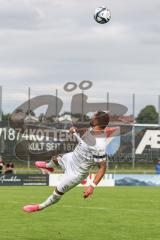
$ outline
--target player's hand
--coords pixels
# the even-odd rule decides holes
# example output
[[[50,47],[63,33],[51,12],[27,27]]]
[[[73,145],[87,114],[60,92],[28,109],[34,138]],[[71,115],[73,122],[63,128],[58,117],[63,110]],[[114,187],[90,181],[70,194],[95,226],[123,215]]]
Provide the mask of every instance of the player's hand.
[[[94,187],[92,186],[90,186],[86,188],[85,187],[83,197],[86,198],[90,197],[93,193],[94,189]]]
[[[70,133],[72,134],[77,132],[77,128],[73,127],[72,126],[69,130]]]

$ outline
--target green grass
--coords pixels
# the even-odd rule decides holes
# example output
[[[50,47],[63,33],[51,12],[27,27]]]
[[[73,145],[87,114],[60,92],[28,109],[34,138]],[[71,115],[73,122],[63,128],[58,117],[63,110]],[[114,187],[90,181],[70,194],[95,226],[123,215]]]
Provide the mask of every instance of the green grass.
[[[0,239],[3,240],[59,240],[147,240],[160,239],[160,191],[159,187],[126,187],[104,188],[96,188],[95,192],[93,197],[85,200],[82,198],[83,188],[76,188],[67,193],[59,203],[40,212],[30,214],[24,213],[21,209],[23,205],[43,201],[52,191],[52,189],[48,187],[0,187],[0,204],[1,208],[0,213]]]
[[[155,165],[154,167],[149,166],[148,168],[143,166],[144,167],[134,167],[136,168],[128,167],[129,168],[120,167],[116,169],[112,168],[107,169],[106,173],[125,173],[129,174],[127,173],[134,174],[142,174],[147,173],[147,174],[151,173],[151,174],[155,173]],[[37,174],[41,173],[41,170],[38,169],[34,167],[28,168],[24,168],[20,167],[22,168],[15,168],[15,173],[18,174]],[[56,172],[55,170],[56,173],[61,173],[63,172],[62,169],[59,168],[55,168]],[[97,172],[97,168],[96,167],[91,169],[91,172]]]

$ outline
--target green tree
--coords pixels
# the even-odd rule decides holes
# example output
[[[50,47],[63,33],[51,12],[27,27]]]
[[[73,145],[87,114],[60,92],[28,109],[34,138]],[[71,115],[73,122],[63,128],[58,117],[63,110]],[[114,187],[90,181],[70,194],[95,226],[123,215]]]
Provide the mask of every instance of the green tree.
[[[4,114],[3,112],[2,115],[2,120],[4,121],[8,121],[8,120],[11,115],[10,113]]]
[[[152,105],[147,105],[146,107],[142,109],[138,115],[137,120],[136,118],[137,123],[152,124],[157,124],[158,122],[158,114],[155,107]]]

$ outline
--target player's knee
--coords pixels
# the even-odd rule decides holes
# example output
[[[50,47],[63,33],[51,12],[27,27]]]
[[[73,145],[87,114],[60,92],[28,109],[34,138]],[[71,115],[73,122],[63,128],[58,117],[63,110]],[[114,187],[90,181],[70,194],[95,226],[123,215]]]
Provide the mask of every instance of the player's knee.
[[[51,201],[53,204],[56,203],[61,199],[62,195],[62,194],[57,193],[56,189],[53,193],[51,200]]]
[[[61,197],[64,193],[60,191],[56,188],[55,189],[54,194],[56,194],[56,195]]]

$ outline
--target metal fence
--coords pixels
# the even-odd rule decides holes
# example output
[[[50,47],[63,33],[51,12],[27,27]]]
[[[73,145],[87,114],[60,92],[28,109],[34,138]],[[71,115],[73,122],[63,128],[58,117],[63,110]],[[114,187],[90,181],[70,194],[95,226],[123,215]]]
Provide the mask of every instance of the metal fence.
[[[0,148],[1,154],[6,161],[10,159],[15,160],[16,166],[29,168],[37,160],[49,160],[51,156],[57,153],[62,152],[62,153],[73,150],[76,142],[68,138],[65,131],[73,124],[79,127],[88,127],[92,115],[95,111],[100,110],[108,111],[111,117],[110,126],[119,126],[119,130],[120,134],[114,133],[107,147],[109,168],[124,167],[153,167],[160,156],[160,96],[154,96],[135,94],[118,95],[117,93],[112,93],[107,91],[102,93],[96,89],[92,89],[92,82],[88,81],[82,81],[79,85],[79,89],[77,90],[78,84],[74,82],[66,83],[63,89],[42,89],[36,88],[12,89],[0,87]],[[154,105],[158,113],[157,124],[137,124],[136,119],[138,112],[147,105]],[[58,151],[55,134],[55,130],[59,132],[64,137],[62,142],[65,142],[65,146],[59,145]]]

